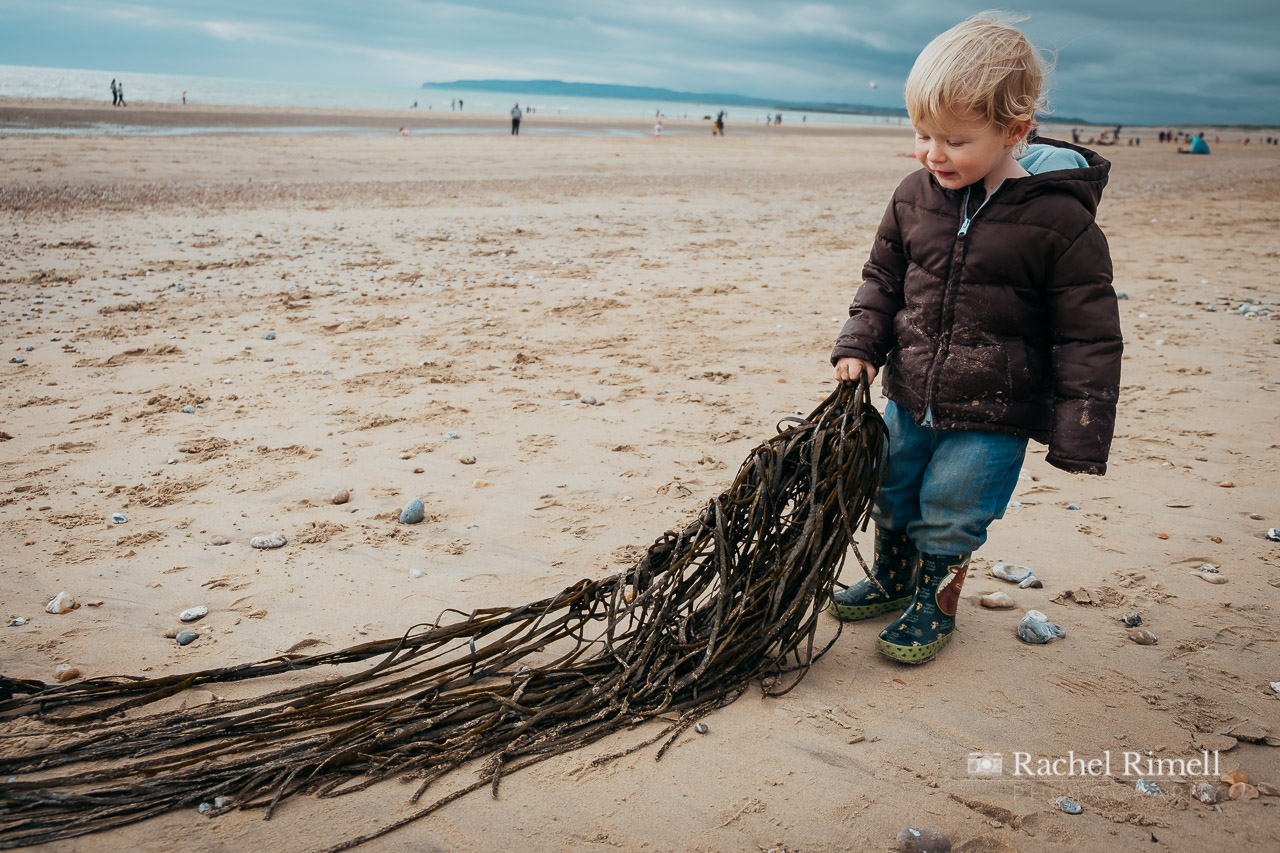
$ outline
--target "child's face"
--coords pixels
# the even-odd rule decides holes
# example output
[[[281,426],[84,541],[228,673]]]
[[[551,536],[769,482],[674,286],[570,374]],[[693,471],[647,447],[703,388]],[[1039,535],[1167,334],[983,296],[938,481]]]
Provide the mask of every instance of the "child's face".
[[[1011,156],[1013,147],[1021,137],[1020,127],[1007,130],[988,124],[983,118],[953,119],[942,126],[924,120],[912,122],[916,133],[915,153],[917,158],[935,177],[945,189],[960,189],[989,177],[994,179],[988,182],[988,191],[1000,180],[1022,173]]]

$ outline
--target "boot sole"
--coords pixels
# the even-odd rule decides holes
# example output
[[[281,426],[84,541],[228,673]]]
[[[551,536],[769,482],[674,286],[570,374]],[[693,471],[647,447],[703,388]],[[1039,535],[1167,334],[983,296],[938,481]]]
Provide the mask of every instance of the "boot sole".
[[[911,595],[900,598],[878,603],[862,605],[841,605],[833,599],[829,599],[825,609],[828,613],[845,622],[851,622],[862,621],[895,610],[900,611],[910,603]]]
[[[954,636],[954,632],[939,637],[935,642],[924,645],[905,646],[888,642],[882,638],[878,638],[878,649],[880,653],[900,663],[915,665],[923,664],[935,658],[938,653]]]

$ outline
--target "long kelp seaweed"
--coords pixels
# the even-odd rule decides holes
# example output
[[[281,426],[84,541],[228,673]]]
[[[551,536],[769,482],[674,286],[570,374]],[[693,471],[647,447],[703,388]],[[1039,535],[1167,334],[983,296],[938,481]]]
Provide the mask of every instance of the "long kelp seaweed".
[[[471,760],[482,759],[476,780],[374,832],[330,849],[346,850],[422,817],[471,791],[490,786],[496,795],[501,776],[662,715],[667,724],[644,742],[598,763],[662,741],[657,757],[704,714],[735,699],[757,678],[766,694],[781,695],[796,685],[822,650],[815,648],[819,614],[880,483],[885,430],[864,382],[842,385],[807,418],[785,418],[776,435],[753,449],[731,484],[680,531],[663,534],[631,570],[577,583],[552,597],[519,606],[447,612],[434,622],[412,626],[401,636],[325,654],[282,656],[250,664],[156,678],[112,677],[58,685],[4,679],[0,718],[7,721],[0,757],[0,829],[0,847],[9,848],[78,836],[199,804],[208,815],[237,809],[262,809],[268,819],[281,801],[299,791],[326,798],[359,791],[391,776],[418,782],[413,803],[438,779]],[[244,699],[216,701],[174,714],[134,710],[190,688],[365,661],[357,671]]]

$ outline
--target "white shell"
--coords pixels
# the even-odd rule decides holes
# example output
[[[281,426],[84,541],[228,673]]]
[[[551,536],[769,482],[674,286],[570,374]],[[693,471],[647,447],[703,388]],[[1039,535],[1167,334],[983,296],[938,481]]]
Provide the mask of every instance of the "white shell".
[[[273,549],[283,547],[287,542],[286,535],[279,531],[263,536],[255,536],[249,541],[252,548],[259,549]]]
[[[45,610],[49,613],[54,614],[64,614],[76,608],[76,603],[73,597],[67,591],[61,591],[47,603]]]
[[[193,622],[203,617],[208,614],[208,607],[203,605],[198,605],[184,610],[180,613],[178,618],[183,622]]]

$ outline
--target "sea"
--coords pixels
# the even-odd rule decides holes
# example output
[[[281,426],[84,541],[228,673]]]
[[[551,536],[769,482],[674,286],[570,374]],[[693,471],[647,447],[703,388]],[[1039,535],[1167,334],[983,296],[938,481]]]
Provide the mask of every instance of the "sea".
[[[411,85],[378,87],[289,82],[174,74],[131,73],[103,70],[0,65],[0,98],[99,100],[110,104],[110,82],[114,79],[122,82],[127,103],[153,102],[180,103],[184,92],[189,104],[397,110],[450,111],[459,100],[464,112],[506,114],[517,101],[529,115],[526,132],[537,133],[536,115],[702,119],[724,110],[731,127],[765,123],[767,117],[781,112],[784,124],[805,122],[823,125],[901,124],[905,120],[894,117],[780,110],[766,105],[758,107],[674,101],[531,94],[515,92],[454,90]],[[191,128],[94,125],[92,132],[154,134],[191,133]],[[245,128],[241,131],[222,127],[207,132],[301,132],[306,128]],[[318,131],[361,133],[360,128],[313,128]],[[0,127],[0,133],[22,132],[20,128]],[[437,132],[457,133],[457,128],[439,128]],[[66,129],[70,133],[82,133],[86,130]],[[433,132],[428,128],[414,133]]]

